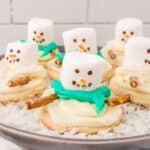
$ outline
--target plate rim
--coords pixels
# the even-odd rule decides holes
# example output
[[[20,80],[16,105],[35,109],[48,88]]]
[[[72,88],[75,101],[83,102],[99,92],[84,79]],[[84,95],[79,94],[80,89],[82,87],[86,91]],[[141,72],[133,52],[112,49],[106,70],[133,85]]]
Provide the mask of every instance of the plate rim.
[[[11,137],[16,136],[23,137],[29,139],[41,141],[46,142],[64,143],[71,144],[75,144],[88,145],[90,144],[95,145],[112,144],[129,143],[145,141],[147,140],[150,141],[150,134],[146,134],[137,136],[126,137],[116,138],[98,139],[83,139],[75,138],[59,137],[51,135],[45,135],[29,132],[31,131],[27,131],[6,125],[2,123],[0,123],[0,129],[1,133],[0,134],[3,133],[3,135],[6,135],[7,132],[7,136]]]

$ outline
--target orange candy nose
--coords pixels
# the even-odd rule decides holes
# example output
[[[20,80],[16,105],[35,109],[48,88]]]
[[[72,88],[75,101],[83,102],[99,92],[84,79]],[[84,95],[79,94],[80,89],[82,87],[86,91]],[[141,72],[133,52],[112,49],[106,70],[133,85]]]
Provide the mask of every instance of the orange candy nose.
[[[40,35],[37,35],[36,38],[39,39],[41,38]]]
[[[11,58],[15,58],[16,56],[16,54],[10,54],[9,57]]]
[[[80,81],[82,84],[86,83],[86,80],[82,79],[80,79]]]
[[[79,44],[79,48],[83,50],[86,48],[82,45],[80,44]]]
[[[126,38],[129,38],[131,36],[127,35],[126,34]]]

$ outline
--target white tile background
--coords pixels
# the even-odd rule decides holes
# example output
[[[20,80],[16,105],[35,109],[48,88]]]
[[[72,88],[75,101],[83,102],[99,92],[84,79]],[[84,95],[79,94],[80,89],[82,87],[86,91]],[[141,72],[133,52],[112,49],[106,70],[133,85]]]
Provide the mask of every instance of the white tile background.
[[[59,44],[63,44],[62,39],[62,31],[70,29],[76,27],[85,26],[94,27],[97,32],[98,41],[99,45],[103,45],[107,40],[113,39],[114,33],[115,22],[119,19],[123,17],[136,17],[140,18],[144,21],[145,35],[150,37],[150,0],[0,0],[0,51],[4,51],[6,47],[7,42],[13,41],[19,39],[26,38],[27,26],[26,28],[27,22],[31,17],[46,17],[54,20],[56,24],[55,27],[55,39]],[[2,150],[18,150],[19,148],[14,147],[10,144],[7,143],[0,138],[0,145]]]
[[[0,0],[0,51],[4,51],[6,47],[7,42],[13,41],[19,39],[26,38],[27,27],[26,26],[29,19],[33,17],[45,17],[54,20],[55,24],[55,40],[61,45],[63,44],[62,37],[62,31],[77,27],[84,26],[94,27],[97,31],[98,43],[99,45],[103,45],[107,40],[113,39],[114,35],[115,22],[119,19],[123,17],[137,17],[143,20],[145,24],[145,35],[150,37],[150,0]]]

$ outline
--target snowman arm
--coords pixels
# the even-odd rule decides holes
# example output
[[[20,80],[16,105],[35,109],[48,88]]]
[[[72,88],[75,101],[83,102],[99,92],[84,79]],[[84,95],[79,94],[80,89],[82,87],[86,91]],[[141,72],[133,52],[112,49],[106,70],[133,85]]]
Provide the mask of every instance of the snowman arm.
[[[125,94],[127,95],[123,95],[118,97],[111,97],[106,99],[106,103],[111,106],[113,106],[126,103],[131,101],[131,96],[129,94]]]
[[[26,84],[27,84],[32,80],[30,76],[20,76],[13,78],[8,81],[8,87],[11,87],[22,86]]]
[[[57,95],[54,93],[52,94],[51,95],[39,98],[32,99],[27,101],[26,104],[25,103],[27,109],[34,109],[48,104],[52,102],[57,99]]]

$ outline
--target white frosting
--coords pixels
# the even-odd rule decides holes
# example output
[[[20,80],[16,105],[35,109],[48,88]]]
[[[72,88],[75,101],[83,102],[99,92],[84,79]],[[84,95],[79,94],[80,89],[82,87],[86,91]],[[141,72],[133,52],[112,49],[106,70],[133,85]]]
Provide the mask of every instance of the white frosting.
[[[122,87],[123,87],[130,90],[136,90],[134,91],[141,93],[139,92],[143,92],[146,94],[144,95],[149,94],[150,94],[150,68],[145,67],[139,68],[131,68],[121,67],[116,70],[115,77],[112,79],[117,83]],[[132,77],[137,77],[138,81],[138,86],[135,88],[133,88],[130,84],[130,78]]]
[[[25,42],[15,41],[17,42],[9,43],[6,50],[5,57],[4,59],[6,64],[8,65],[27,66],[35,64],[37,64],[38,56],[39,55],[36,44],[32,42]]]
[[[102,77],[104,72],[108,66],[108,63],[102,58],[96,55],[84,53],[76,52],[70,52],[65,55],[62,66],[60,78],[64,87],[68,89],[87,90],[91,90],[96,88],[100,86],[102,81]]]
[[[121,19],[120,22],[119,20],[116,26],[116,28],[115,39],[121,41],[126,42],[130,37],[137,36],[142,36],[143,34],[143,25],[142,21],[136,18],[123,18],[125,19]]]
[[[33,41],[37,43],[46,44],[51,43],[49,42],[53,41],[53,21],[51,20],[38,18],[34,18],[30,20],[28,24],[28,39],[29,41]]]
[[[96,116],[95,110],[95,106],[94,104],[84,103],[78,101],[72,100],[66,100],[60,99],[62,100],[57,100],[47,106],[49,114],[50,114],[51,120],[54,124],[67,127],[79,127],[104,128],[111,127],[112,125],[117,123],[120,119],[122,115],[122,111],[120,107],[120,106],[115,107],[111,108],[106,106],[99,115],[100,116]],[[66,119],[63,118],[68,118]]]
[[[150,38],[142,37],[135,37],[133,38],[132,38],[127,42],[125,50],[126,50],[125,53],[123,65],[127,67],[138,67],[149,66],[150,68]]]
[[[66,52],[75,51],[85,52],[90,53],[96,54],[97,50],[96,32],[94,29],[90,28],[78,28],[76,29],[71,29],[73,30],[63,32],[63,37],[65,49]]]
[[[22,66],[10,65],[6,65],[5,61],[1,61],[0,64],[1,69],[0,70],[0,79],[1,83],[0,86],[0,90],[1,92],[5,91],[3,92],[8,92],[12,89],[13,92],[14,88],[11,88],[7,86],[9,80],[19,75],[24,75],[35,76],[34,84],[35,83],[39,83],[40,81],[40,85],[42,81],[46,79],[47,78],[45,78],[47,74],[46,73],[45,69],[41,66],[33,64],[34,65],[26,66]],[[20,89],[19,85],[18,87],[15,87],[16,89]],[[31,84],[34,82],[29,83]],[[3,67],[4,66],[6,67]]]

